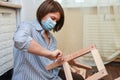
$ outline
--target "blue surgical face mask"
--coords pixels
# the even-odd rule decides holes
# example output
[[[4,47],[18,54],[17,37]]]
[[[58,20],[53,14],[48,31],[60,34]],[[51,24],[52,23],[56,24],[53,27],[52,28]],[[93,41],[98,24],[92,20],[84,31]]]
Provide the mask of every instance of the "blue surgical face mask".
[[[53,29],[55,27],[56,23],[57,22],[53,21],[49,16],[46,20],[41,22],[42,25],[44,29],[48,31]]]

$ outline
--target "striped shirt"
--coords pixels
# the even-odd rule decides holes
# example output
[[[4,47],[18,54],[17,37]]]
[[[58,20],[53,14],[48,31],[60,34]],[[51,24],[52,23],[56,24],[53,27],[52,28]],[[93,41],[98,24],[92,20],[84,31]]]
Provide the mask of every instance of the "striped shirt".
[[[51,60],[45,57],[36,55],[28,52],[29,44],[30,46],[30,41],[33,39],[37,41],[40,45],[49,50],[52,51],[56,49],[56,44],[57,46],[56,40],[50,32],[49,33],[50,44],[48,46],[43,35],[43,29],[40,25],[36,19],[35,21],[31,22],[24,22],[19,25],[15,33],[14,34],[13,41],[14,39],[14,68],[12,80],[61,80],[61,79],[58,75],[58,73],[60,69],[61,68],[55,68],[49,71],[46,70],[45,67],[47,65],[54,62],[56,60]]]

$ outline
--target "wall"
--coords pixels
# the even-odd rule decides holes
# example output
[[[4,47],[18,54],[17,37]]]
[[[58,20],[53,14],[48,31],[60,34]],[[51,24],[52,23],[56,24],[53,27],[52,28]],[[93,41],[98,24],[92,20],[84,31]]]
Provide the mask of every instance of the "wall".
[[[22,4],[21,2],[22,6],[21,13],[21,21],[33,20],[31,19],[35,18],[35,6],[33,0],[32,1],[26,0],[22,0]],[[32,5],[27,5],[27,4],[31,4]]]
[[[97,12],[97,8],[93,7],[91,8],[87,8],[88,7],[84,8],[64,8],[65,14],[65,23],[62,29],[62,30],[57,33],[55,33],[56,39],[57,37],[58,44],[58,48],[60,49],[65,53],[70,53],[83,48],[83,16],[86,14],[96,14]]]

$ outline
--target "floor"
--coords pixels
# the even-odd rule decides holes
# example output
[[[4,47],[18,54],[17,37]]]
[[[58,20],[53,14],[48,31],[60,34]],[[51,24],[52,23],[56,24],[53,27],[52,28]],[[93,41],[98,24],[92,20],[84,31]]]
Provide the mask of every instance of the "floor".
[[[101,79],[99,80],[113,80],[119,77],[120,77],[120,62],[112,62],[106,65],[105,66],[108,73],[109,74]],[[91,76],[89,75],[96,73],[94,72],[98,72],[97,71],[96,67],[93,67],[93,70],[91,70],[87,71],[87,76]]]
[[[101,79],[99,80],[113,80],[117,78],[118,77],[120,77],[120,62],[112,62],[106,65],[105,66],[107,70],[109,75],[108,75]],[[11,70],[4,74],[5,75],[0,76],[0,80],[11,80],[12,74],[12,70],[13,72],[12,68]],[[93,67],[93,69],[88,71],[87,72],[87,76],[91,76],[89,75],[96,73],[94,72],[98,72],[97,71],[96,67]]]

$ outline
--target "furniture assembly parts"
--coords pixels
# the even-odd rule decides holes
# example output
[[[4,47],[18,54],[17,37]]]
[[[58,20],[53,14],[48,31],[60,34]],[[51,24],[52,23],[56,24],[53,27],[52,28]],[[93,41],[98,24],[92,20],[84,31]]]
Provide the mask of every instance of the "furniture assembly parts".
[[[97,80],[102,78],[107,75],[108,75],[108,74],[101,58],[98,52],[98,50],[97,50],[95,45],[92,45],[88,47],[73,53],[65,56],[63,57],[63,61],[57,61],[53,63],[46,66],[46,69],[49,70],[59,66],[63,65],[63,67],[65,74],[67,80],[73,80],[71,72],[71,68],[70,67],[69,62],[79,57],[81,57],[86,54],[91,53],[96,64],[98,71],[97,73],[93,74],[93,75],[86,78],[85,78],[85,74],[83,75],[81,75],[86,79],[84,80]],[[77,64],[76,62],[75,66],[78,66],[85,69],[92,69],[90,68],[92,67],[88,66],[81,64]]]

